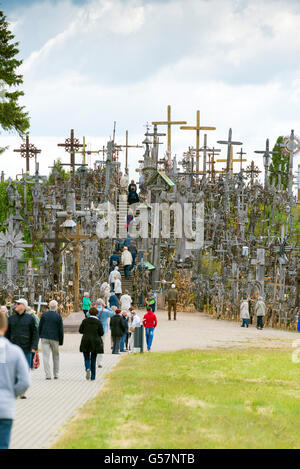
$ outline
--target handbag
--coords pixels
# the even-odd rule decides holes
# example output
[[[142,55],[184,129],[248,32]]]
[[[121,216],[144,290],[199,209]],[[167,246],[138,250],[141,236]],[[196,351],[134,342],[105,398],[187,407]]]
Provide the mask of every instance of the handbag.
[[[40,363],[40,361],[38,352],[35,352],[35,354],[33,358],[33,368],[36,369],[39,367]]]

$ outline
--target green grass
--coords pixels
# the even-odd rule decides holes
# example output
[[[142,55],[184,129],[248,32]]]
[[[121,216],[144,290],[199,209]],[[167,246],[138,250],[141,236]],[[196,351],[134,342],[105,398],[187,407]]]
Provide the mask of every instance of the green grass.
[[[291,352],[259,349],[243,350],[227,350],[220,349],[216,351],[203,351],[185,350],[180,352],[143,354],[124,357],[110,374],[104,387],[97,397],[83,408],[77,419],[70,423],[65,432],[56,444],[54,448],[143,448],[147,449],[198,448],[300,448],[300,364],[294,364],[291,359]]]

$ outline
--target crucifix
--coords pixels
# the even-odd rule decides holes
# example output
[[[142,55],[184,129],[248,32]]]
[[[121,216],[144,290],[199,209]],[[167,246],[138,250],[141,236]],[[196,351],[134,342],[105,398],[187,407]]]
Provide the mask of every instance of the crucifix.
[[[143,146],[136,144],[138,145],[129,145],[128,140],[128,130],[126,130],[126,141],[125,145],[119,145],[120,148],[124,148],[126,149],[125,156],[125,171],[127,175],[128,169],[128,148],[143,148]]]
[[[196,126],[181,126],[180,129],[185,130],[192,130],[196,131],[196,145],[195,149],[196,153],[196,171],[198,174],[199,170],[199,162],[200,142],[200,130],[216,130],[216,127],[212,127],[202,126],[200,124],[200,110],[197,110],[196,115]]]
[[[163,133],[158,133],[157,125],[155,124],[154,124],[152,133],[149,132],[149,128],[147,128],[147,133],[144,135],[147,137],[153,137],[152,157],[157,166],[158,162],[158,149],[161,142],[159,142],[159,138],[160,136],[164,136],[167,134]]]
[[[29,137],[30,136],[26,135],[25,144],[21,144],[20,148],[18,149],[14,149],[13,151],[21,154],[21,157],[24,157],[26,160],[26,173],[30,173],[30,158],[36,157],[37,153],[41,153],[41,150],[36,148],[33,144],[29,143]]]
[[[80,144],[79,139],[75,138],[74,135],[74,131],[75,130],[71,129],[70,134],[70,138],[65,138],[65,143],[57,144],[57,146],[62,147],[64,147],[66,152],[70,153],[70,163],[62,163],[62,166],[66,165],[71,167],[71,178],[74,182],[75,176],[75,166],[82,166],[82,164],[76,164],[75,161],[75,154],[80,150],[78,149],[83,147],[83,144]]]
[[[227,159],[223,161],[227,162],[226,169],[227,174],[229,174],[232,167],[233,159],[232,146],[235,145],[243,145],[241,144],[243,143],[239,142],[232,141],[232,130],[230,127],[228,135],[228,140],[226,141],[217,141],[217,143],[227,145]],[[218,161],[222,161],[223,160],[216,160]]]
[[[44,243],[45,243],[46,247],[51,253],[53,257],[53,267],[50,269],[53,273],[53,283],[55,284],[59,283],[60,273],[60,255],[63,250],[65,246],[61,247],[61,243],[65,243],[69,241],[60,235],[60,230],[59,225],[60,221],[57,218],[53,229],[54,233],[54,237],[44,237],[39,240]],[[49,247],[51,243],[52,247]]]
[[[80,225],[76,225],[76,234],[64,233],[63,239],[67,238],[68,241],[72,243],[73,251],[73,278],[74,300],[74,312],[79,312],[79,281],[80,261],[81,241],[94,238],[93,236],[87,235],[82,235]]]
[[[168,105],[167,110],[167,121],[156,121],[152,122],[152,125],[163,125],[167,126],[167,139],[168,145],[167,149],[168,159],[168,166],[170,169],[171,165],[171,126],[174,125],[178,125],[187,124],[187,122],[185,121],[172,121],[171,116],[171,107],[172,106]]]
[[[266,142],[266,146],[265,150],[259,151],[255,151],[255,153],[259,154],[263,154],[264,163],[265,173],[264,183],[265,189],[269,188],[269,171],[270,155],[277,154],[279,153],[275,151],[275,152],[269,150],[269,139],[267,139]]]
[[[241,156],[240,157],[239,159],[234,159],[233,156],[233,147],[231,147],[230,158],[230,170],[231,176],[233,173],[233,163],[238,162],[240,162],[240,172],[242,172],[242,163],[247,161],[247,160],[242,158],[243,155],[245,154],[241,148],[241,151],[236,153]],[[227,162],[227,159],[218,159],[217,162]],[[221,172],[225,172],[227,171],[223,171]]]

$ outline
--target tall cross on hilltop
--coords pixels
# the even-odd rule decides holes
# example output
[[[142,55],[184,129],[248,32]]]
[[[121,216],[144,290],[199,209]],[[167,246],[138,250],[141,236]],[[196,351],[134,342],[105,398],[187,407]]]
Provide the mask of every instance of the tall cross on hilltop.
[[[167,130],[168,148],[168,166],[170,169],[171,165],[171,126],[174,125],[180,125],[188,123],[185,121],[172,121],[171,116],[171,107],[172,106],[168,105],[167,110],[167,120],[165,121],[156,121],[152,122],[152,125],[163,125],[167,126]]]
[[[197,110],[196,115],[196,125],[194,126],[181,126],[180,129],[185,130],[192,130],[196,131],[196,145],[195,149],[196,153],[196,173],[199,173],[199,163],[200,143],[200,130],[216,130],[216,127],[201,126],[200,123],[200,112],[201,111]]]
[[[66,138],[64,144],[57,144],[57,146],[62,147],[64,147],[66,152],[70,153],[70,163],[65,163],[61,165],[66,166],[70,166],[71,168],[71,179],[75,180],[75,166],[82,166],[82,164],[76,164],[75,161],[75,154],[80,150],[78,149],[83,147],[83,144],[80,143],[78,139],[74,137],[74,129],[71,129],[70,136],[70,138]]]

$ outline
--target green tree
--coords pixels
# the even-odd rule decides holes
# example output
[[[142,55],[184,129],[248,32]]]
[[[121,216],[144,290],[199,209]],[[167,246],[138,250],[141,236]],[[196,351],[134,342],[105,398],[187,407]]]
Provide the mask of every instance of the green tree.
[[[282,171],[285,173],[281,173],[281,180],[282,188],[285,189],[288,187],[288,182],[289,160],[289,154],[285,153],[283,149],[280,145],[284,142],[284,137],[280,136],[277,140],[272,152],[277,152],[272,155],[272,161],[270,165],[270,183],[273,184],[273,180],[276,188],[278,185],[279,175],[278,171]]]
[[[20,136],[24,136],[25,132],[29,129],[29,119],[28,114],[19,103],[19,98],[24,95],[23,91],[19,91],[18,87],[23,83],[23,79],[22,75],[17,73],[17,69],[22,65],[22,60],[16,58],[19,52],[18,47],[19,42],[14,42],[14,35],[9,31],[8,26],[9,26],[4,13],[0,10],[0,82],[3,88],[3,102],[0,102],[0,125],[4,131],[8,131],[12,130],[17,132]]]

